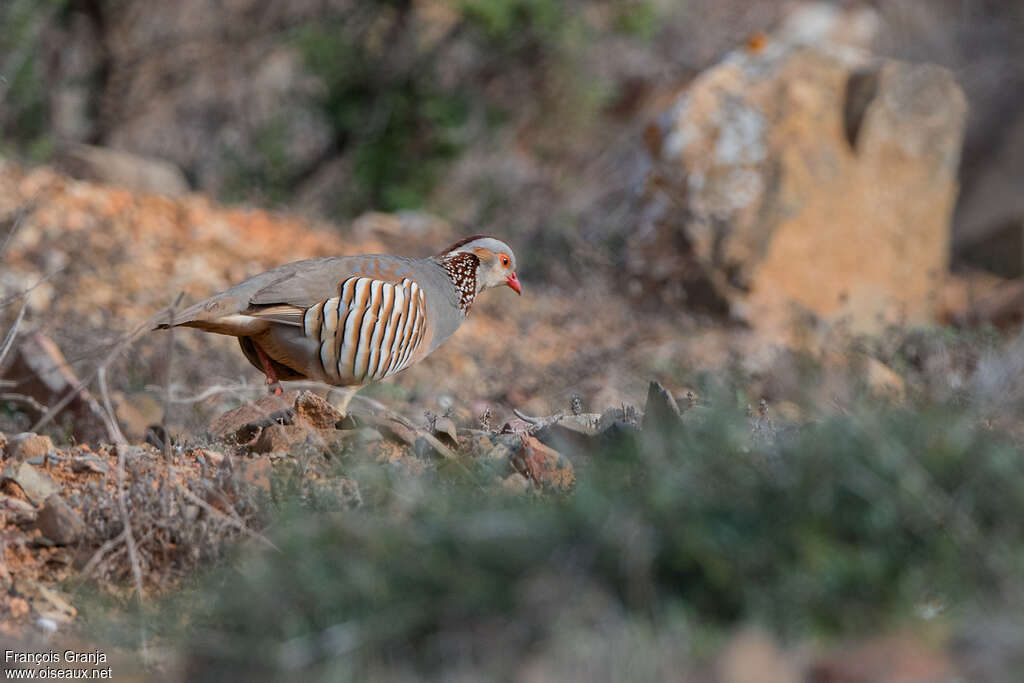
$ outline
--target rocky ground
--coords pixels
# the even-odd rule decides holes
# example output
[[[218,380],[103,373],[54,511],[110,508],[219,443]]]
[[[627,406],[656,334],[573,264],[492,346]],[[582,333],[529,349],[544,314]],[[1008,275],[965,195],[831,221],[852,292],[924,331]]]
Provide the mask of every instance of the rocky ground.
[[[128,602],[138,593],[151,600],[169,594],[236,544],[270,544],[266,502],[292,497],[342,511],[372,503],[379,474],[426,481],[467,477],[495,495],[556,497],[570,492],[593,465],[592,456],[607,441],[703,411],[703,377],[733,377],[749,401],[751,439],[767,439],[826,412],[845,409],[863,386],[886,402],[924,396],[942,400],[979,391],[991,397],[990,424],[1013,430],[1019,421],[1006,411],[1013,389],[1000,404],[991,370],[1017,356],[1013,344],[895,330],[866,344],[839,329],[811,334],[803,348],[785,347],[740,325],[637,310],[598,277],[571,292],[526,282],[523,299],[494,295],[480,301],[465,327],[432,357],[387,384],[360,393],[342,410],[343,395],[312,386],[272,397],[229,339],[189,332],[149,333],[151,322],[183,290],[189,302],[281,260],[344,250],[425,253],[455,236],[451,227],[423,216],[370,215],[337,233],[260,212],[218,209],[200,196],[173,200],[69,180],[45,168],[27,171],[8,163],[0,173],[0,195],[8,208],[4,283],[13,296],[4,310],[17,336],[5,361],[3,431],[4,634],[13,640],[89,632],[78,616],[83,586]],[[743,668],[768,658],[788,676],[805,671],[857,671],[861,663],[846,654],[783,652],[761,633],[741,635],[714,666]],[[922,675],[954,671],[946,656],[914,638],[865,643]],[[823,365],[810,390],[802,366],[808,358]]]
[[[6,635],[21,634],[26,627],[52,631],[72,624],[77,611],[55,585],[97,581],[118,593],[138,581],[144,593],[164,592],[221,552],[227,543],[248,537],[256,538],[265,521],[254,517],[260,499],[272,496],[272,485],[293,477],[303,497],[331,498],[339,509],[361,506],[359,482],[332,474],[331,461],[353,452],[370,462],[414,476],[439,467],[469,467],[487,475],[481,479],[488,487],[518,495],[530,491],[570,491],[576,478],[571,460],[533,435],[549,443],[569,443],[577,454],[586,454],[586,440],[599,439],[606,430],[636,426],[636,417],[610,411],[607,415],[564,414],[537,424],[524,421],[458,430],[450,418],[433,415],[426,430],[376,404],[344,413],[310,391],[270,395],[220,416],[205,433],[158,448],[151,443],[56,447],[50,437],[27,433],[0,437],[3,446],[4,580],[9,590],[3,597]]]

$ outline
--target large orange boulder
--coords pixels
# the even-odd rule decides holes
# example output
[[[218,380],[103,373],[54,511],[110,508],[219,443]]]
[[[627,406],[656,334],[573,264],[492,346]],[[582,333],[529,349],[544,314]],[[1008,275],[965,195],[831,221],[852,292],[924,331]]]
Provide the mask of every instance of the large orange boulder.
[[[646,177],[646,220],[627,246],[626,265],[633,291],[670,303],[700,305],[741,318],[763,331],[788,332],[794,319],[846,319],[856,331],[872,331],[888,320],[923,322],[934,319],[948,262],[951,214],[957,190],[956,176],[966,111],[965,98],[949,71],[939,67],[873,59],[863,51],[847,47],[822,48],[760,38],[694,79],[647,132],[650,165]]]

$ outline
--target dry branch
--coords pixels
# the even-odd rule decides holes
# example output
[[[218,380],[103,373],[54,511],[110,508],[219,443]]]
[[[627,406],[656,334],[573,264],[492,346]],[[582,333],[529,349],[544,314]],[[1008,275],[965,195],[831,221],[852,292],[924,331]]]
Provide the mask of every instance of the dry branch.
[[[106,381],[106,367],[102,365],[98,367],[97,379],[101,394],[103,405],[108,415],[108,426],[111,432],[113,442],[117,444],[126,444],[127,442],[117,420],[116,413],[113,408],[110,399]]]
[[[125,448],[119,447],[117,451],[118,455],[117,459],[118,479],[117,503],[121,515],[124,528],[124,534],[132,567],[133,575],[140,605],[144,598],[141,567],[138,557],[138,551],[131,526],[124,494],[125,485],[124,478],[124,456]]]
[[[171,457],[171,443],[170,432],[168,428],[168,419],[171,403],[171,381],[173,369],[174,351],[174,327],[176,311],[184,296],[184,292],[180,292],[174,302],[167,310],[168,317],[166,363],[166,371],[163,395],[163,409],[161,423],[164,437],[162,441],[164,458],[169,462]]]
[[[216,518],[236,528],[245,534],[261,542],[276,551],[280,552],[280,549],[272,542],[268,538],[246,526],[243,521],[235,516],[230,516],[218,510],[201,498],[195,494],[182,484],[177,484],[177,487],[186,498],[191,501]]]
[[[89,376],[75,385],[32,426],[31,431],[38,431],[52,420],[85,388],[98,377],[100,371],[110,364],[116,357],[120,353],[129,346],[144,332],[151,328],[155,320],[164,315],[166,311],[161,311],[138,326],[130,333],[121,337],[113,346],[111,351]],[[116,439],[114,429],[108,424],[108,428],[112,440]]]
[[[8,332],[0,349],[0,367],[2,367],[4,360],[13,344],[17,334],[17,331],[22,321],[28,305],[27,299],[23,304],[12,326]]]
[[[95,569],[108,553],[114,549],[119,544],[126,540],[126,530],[122,530],[122,532],[113,538],[108,540],[102,544],[90,558],[79,574],[83,579],[88,577]]]

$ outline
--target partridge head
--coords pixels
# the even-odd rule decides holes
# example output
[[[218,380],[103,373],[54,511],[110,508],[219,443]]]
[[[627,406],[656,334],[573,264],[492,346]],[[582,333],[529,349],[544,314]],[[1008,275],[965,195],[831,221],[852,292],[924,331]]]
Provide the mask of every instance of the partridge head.
[[[276,385],[279,380],[310,379],[341,386],[359,386],[388,377],[423,359],[455,332],[482,291],[504,285],[521,294],[514,253],[508,245],[493,237],[474,235],[459,241],[433,257],[419,259],[379,254],[308,259],[283,265],[253,277],[174,316],[173,324],[238,337],[244,355]],[[169,322],[157,326],[167,329]]]

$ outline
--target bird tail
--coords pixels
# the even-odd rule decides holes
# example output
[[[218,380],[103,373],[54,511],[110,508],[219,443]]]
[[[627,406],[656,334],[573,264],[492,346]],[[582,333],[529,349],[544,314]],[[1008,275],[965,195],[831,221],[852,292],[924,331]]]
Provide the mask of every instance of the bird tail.
[[[207,300],[193,305],[179,312],[174,312],[170,310],[165,311],[159,316],[167,320],[159,323],[151,330],[165,330],[171,327],[190,326],[196,326],[196,323],[206,319],[208,316],[207,305]]]

